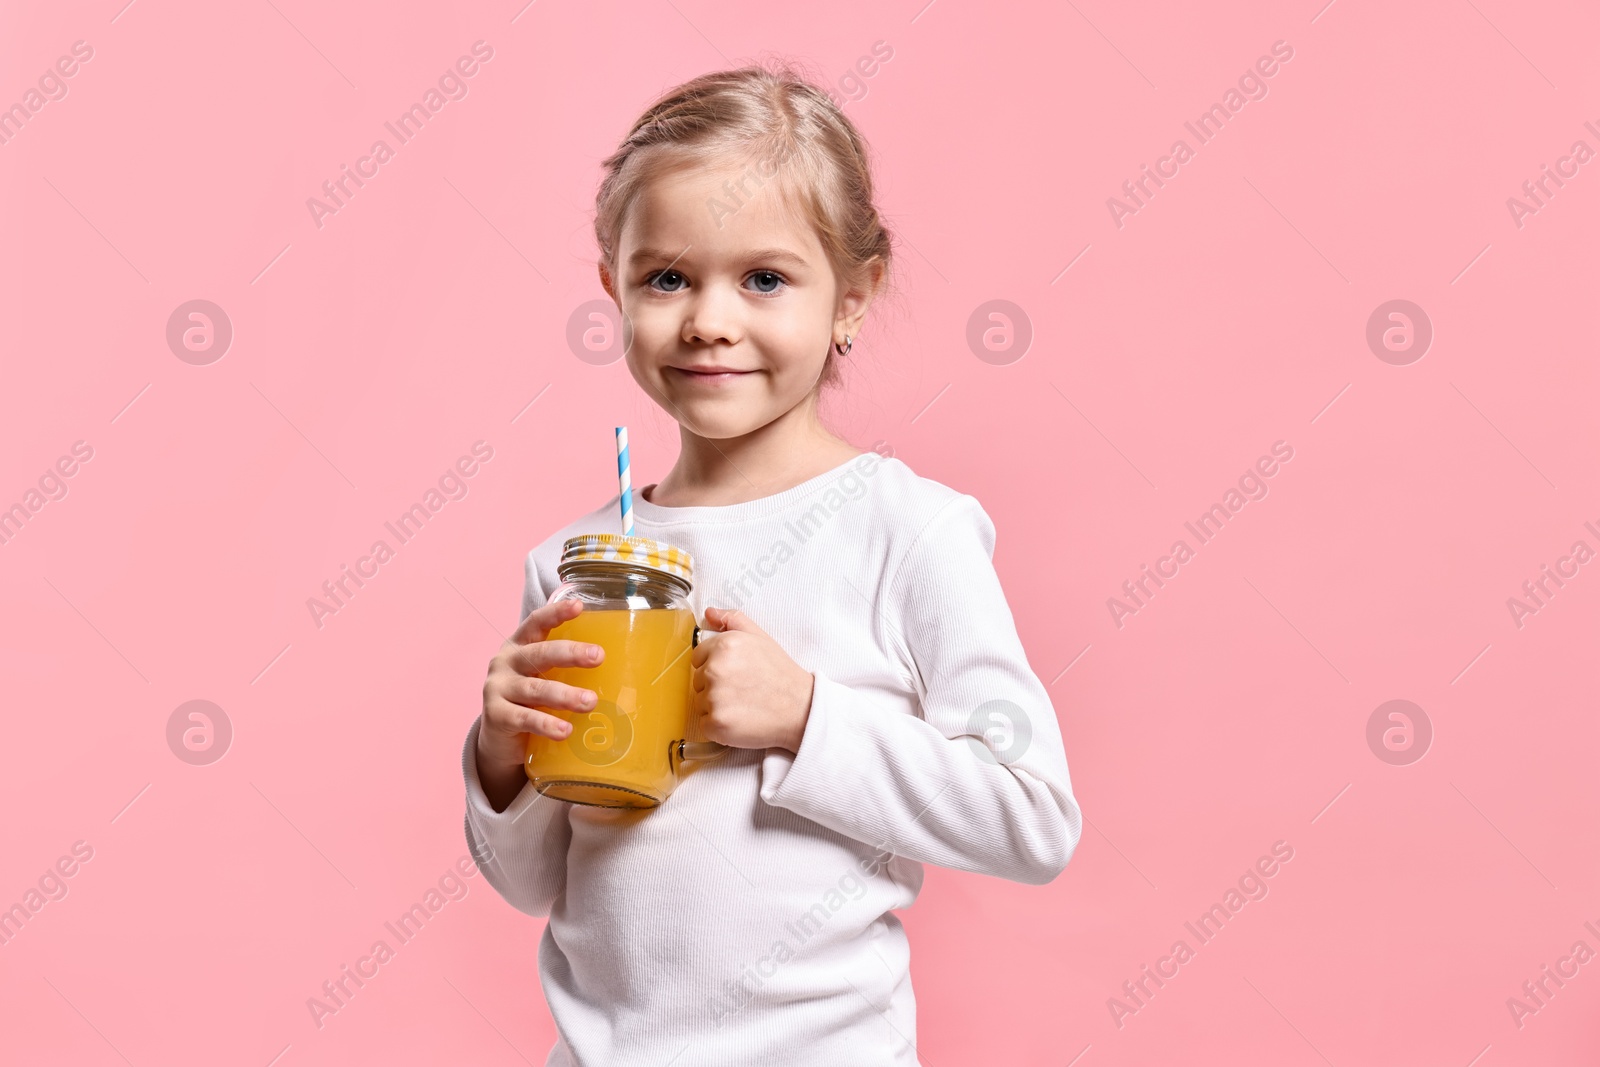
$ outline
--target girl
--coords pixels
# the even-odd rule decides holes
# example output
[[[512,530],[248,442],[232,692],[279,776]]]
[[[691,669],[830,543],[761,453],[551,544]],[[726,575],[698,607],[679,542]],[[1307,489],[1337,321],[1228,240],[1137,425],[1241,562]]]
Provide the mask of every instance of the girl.
[[[545,668],[598,664],[599,646],[545,638],[582,608],[573,600],[548,604],[564,539],[617,527],[618,497],[552,534],[527,555],[521,626],[494,657],[463,755],[468,843],[489,883],[517,910],[549,919],[538,951],[541,982],[559,1034],[546,1066],[916,1064],[915,1008],[906,934],[894,911],[916,900],[925,862],[1040,885],[1058,876],[1079,842],[1081,820],[1049,695],[1029,666],[992,563],[995,528],[976,498],[917,475],[902,461],[859,450],[826,429],[818,414],[819,391],[837,382],[873,300],[885,290],[891,251],[859,133],[828,96],[787,69],[750,68],[705,75],[669,92],[640,118],[606,166],[596,210],[600,281],[622,312],[628,367],[639,386],[680,424],[681,454],[666,478],[635,493],[635,533],[688,550],[697,568],[691,603],[707,632],[692,657],[695,710],[705,736],[734,750],[687,775],[664,806],[643,812],[572,805],[536,794],[522,768],[527,733],[565,739],[570,715],[594,707],[595,693],[538,677]]]

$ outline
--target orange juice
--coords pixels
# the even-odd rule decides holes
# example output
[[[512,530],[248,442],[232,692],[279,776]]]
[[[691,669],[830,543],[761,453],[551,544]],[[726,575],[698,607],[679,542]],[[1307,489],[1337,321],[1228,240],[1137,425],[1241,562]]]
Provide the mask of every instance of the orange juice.
[[[581,614],[549,631],[548,639],[595,643],[606,651],[599,666],[549,668],[540,676],[596,692],[599,702],[590,712],[543,708],[573,725],[572,734],[560,741],[529,733],[524,770],[541,794],[560,800],[609,807],[653,807],[667,797],[676,782],[668,748],[675,742],[689,737],[692,674],[691,657],[695,618],[689,609],[594,610],[586,605]]]

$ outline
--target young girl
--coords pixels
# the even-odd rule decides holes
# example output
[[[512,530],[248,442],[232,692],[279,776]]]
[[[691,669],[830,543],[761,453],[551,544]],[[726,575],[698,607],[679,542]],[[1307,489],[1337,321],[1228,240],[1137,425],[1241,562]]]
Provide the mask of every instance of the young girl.
[[[818,392],[837,381],[874,298],[884,292],[891,252],[859,133],[827,95],[785,69],[748,68],[706,75],[670,91],[637,121],[607,166],[596,204],[600,280],[623,314],[628,367],[639,386],[680,424],[681,453],[667,477],[634,493],[635,533],[686,549],[695,563],[692,605],[706,632],[693,654],[694,704],[705,737],[733,747],[724,758],[695,767],[660,808],[642,812],[574,805],[537,795],[522,770],[527,733],[565,739],[572,727],[549,709],[581,714],[595,705],[592,691],[539,678],[545,668],[599,663],[599,646],[545,638],[582,609],[574,600],[547,604],[567,537],[617,528],[618,496],[552,534],[527,555],[521,626],[494,657],[463,755],[468,843],[489,882],[519,911],[549,918],[538,953],[541,983],[560,1035],[546,1064],[582,1067],[917,1063],[908,940],[895,912],[916,900],[925,862],[1040,885],[1058,876],[1078,844],[1082,824],[1049,695],[1028,664],[992,562],[995,527],[976,499],[839,439],[818,418]]]

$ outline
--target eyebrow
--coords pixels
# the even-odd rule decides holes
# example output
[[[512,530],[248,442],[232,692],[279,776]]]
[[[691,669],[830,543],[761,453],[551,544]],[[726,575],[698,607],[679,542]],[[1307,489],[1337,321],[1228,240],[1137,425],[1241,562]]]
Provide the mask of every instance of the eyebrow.
[[[754,250],[744,254],[743,258],[760,261],[773,262],[784,262],[804,269],[810,265],[804,258],[789,250],[781,248],[767,248]],[[641,248],[634,251],[630,257],[631,264],[657,260],[675,262],[684,255],[684,251],[673,253],[653,248]]]

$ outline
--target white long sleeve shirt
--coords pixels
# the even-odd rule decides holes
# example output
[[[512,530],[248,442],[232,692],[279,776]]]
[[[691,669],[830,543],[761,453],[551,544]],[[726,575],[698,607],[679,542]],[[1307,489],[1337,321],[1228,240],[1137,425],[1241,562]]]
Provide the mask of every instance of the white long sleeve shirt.
[[[696,1067],[700,1065],[915,1065],[916,1022],[907,937],[893,910],[910,906],[921,888],[924,862],[1039,885],[1063,871],[1082,831],[1057,721],[1045,687],[1030,667],[992,562],[995,528],[977,500],[869,452],[784,492],[731,506],[664,507],[634,495],[635,533],[684,548],[693,556],[695,617],[709,606],[741,608],[816,679],[800,750],[737,750],[689,770],[663,806],[643,812],[581,806],[541,797],[527,785],[503,813],[491,809],[476,773],[476,721],[463,748],[467,842],[487,879],[514,908],[548,921],[538,952],[541,983],[559,1033],[546,1067]],[[545,603],[559,583],[555,568],[566,537],[619,529],[616,496],[551,536],[527,555],[522,615]]]

